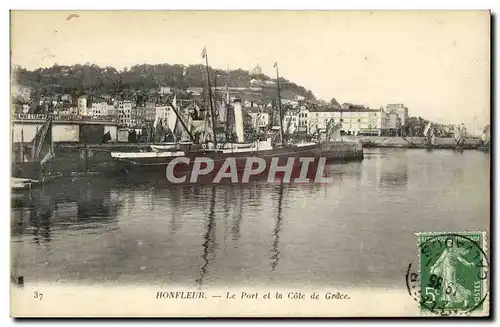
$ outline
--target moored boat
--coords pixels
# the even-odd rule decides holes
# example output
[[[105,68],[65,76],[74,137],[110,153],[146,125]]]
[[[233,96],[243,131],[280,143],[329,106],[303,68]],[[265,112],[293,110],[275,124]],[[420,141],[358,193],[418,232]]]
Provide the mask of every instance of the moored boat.
[[[45,172],[45,164],[55,156],[52,135],[52,118],[49,117],[37,132],[30,147],[25,147],[23,133],[21,129],[21,141],[19,154],[14,160],[12,164],[11,189],[16,191],[21,190],[26,190],[52,181],[62,176],[60,173]]]
[[[357,159],[364,157],[361,144],[350,144],[346,142],[304,142],[296,144],[288,144],[284,142],[283,119],[280,96],[278,66],[275,62],[277,78],[279,121],[279,135],[275,135],[279,141],[272,142],[271,136],[264,140],[259,139],[251,141],[245,140],[241,102],[238,98],[233,101],[234,123],[236,138],[235,142],[218,142],[216,130],[216,117],[212,103],[210,79],[205,50],[204,57],[206,61],[210,116],[205,116],[205,121],[211,123],[211,131],[206,135],[204,143],[194,139],[182,116],[172,102],[166,101],[191,141],[183,144],[174,142],[163,146],[151,146],[153,152],[112,152],[111,156],[119,168],[130,179],[162,182],[167,180],[168,173],[180,174],[186,176],[198,175],[200,170],[207,170],[207,166],[201,167],[201,160],[206,165],[211,165],[211,172],[218,173],[233,169],[239,174],[255,169],[253,164],[258,162],[263,165],[262,170],[257,173],[253,170],[252,177],[268,173],[270,169],[287,166],[291,169],[291,173],[303,178],[302,169],[305,161],[311,163],[306,167],[308,177],[315,174],[320,164],[330,160],[349,160],[348,156]],[[280,168],[280,173],[286,173]]]

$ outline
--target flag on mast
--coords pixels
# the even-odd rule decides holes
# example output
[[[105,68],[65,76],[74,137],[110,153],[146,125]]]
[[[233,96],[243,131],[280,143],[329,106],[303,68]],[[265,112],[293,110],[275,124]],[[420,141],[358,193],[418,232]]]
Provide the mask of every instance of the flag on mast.
[[[276,68],[278,64],[277,65],[277,61],[276,60],[273,66],[273,68]]]
[[[206,45],[203,49],[201,54],[202,58],[205,58],[207,54]]]

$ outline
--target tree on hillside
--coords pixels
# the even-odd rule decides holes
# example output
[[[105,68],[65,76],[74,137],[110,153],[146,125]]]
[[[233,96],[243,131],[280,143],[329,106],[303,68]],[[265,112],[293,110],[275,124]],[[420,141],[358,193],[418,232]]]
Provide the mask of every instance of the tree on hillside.
[[[332,98],[329,103],[331,105],[338,107],[340,107],[340,105],[335,98]]]
[[[189,86],[205,87],[207,83],[206,78],[206,67],[202,65],[188,65],[190,66],[163,64],[154,65],[144,64],[131,66],[119,71],[112,67],[100,67],[94,64],[76,65],[69,66],[54,65],[48,68],[41,68],[31,71],[25,69],[21,67],[15,67],[13,77],[15,83],[36,90],[40,89],[41,94],[63,94],[67,93],[75,95],[90,94],[96,97],[105,94],[115,95],[119,88],[120,93],[132,93],[136,90],[155,89],[162,85],[169,86],[179,90],[186,90]],[[263,81],[272,80],[269,76],[262,74],[251,76],[249,72],[241,69],[229,71],[210,68],[209,71],[212,85],[217,77],[217,85],[225,85],[226,81],[229,87],[250,87],[252,78],[257,78]],[[303,96],[309,100],[316,100],[312,91],[280,77],[281,86],[284,94],[288,93]]]

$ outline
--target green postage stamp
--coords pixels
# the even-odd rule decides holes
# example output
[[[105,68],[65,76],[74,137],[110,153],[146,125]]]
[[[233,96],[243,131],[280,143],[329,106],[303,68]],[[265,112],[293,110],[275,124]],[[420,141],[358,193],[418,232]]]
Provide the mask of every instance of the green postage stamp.
[[[431,313],[445,315],[471,314],[484,312],[489,306],[488,299],[489,262],[487,252],[486,232],[460,232],[456,233],[418,233],[419,265],[419,276],[420,284],[419,301],[421,314]]]

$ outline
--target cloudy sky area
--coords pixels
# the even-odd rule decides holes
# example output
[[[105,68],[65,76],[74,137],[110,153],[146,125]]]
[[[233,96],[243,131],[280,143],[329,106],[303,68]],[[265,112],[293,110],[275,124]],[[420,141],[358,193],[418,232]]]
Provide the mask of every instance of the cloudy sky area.
[[[327,100],[334,97],[340,102],[350,102],[378,108],[389,103],[403,103],[408,106],[411,116],[420,116],[445,123],[466,123],[470,130],[475,124],[479,129],[489,122],[490,102],[490,37],[489,12],[299,12],[295,11],[281,12],[184,12],[162,11],[134,12],[130,11],[114,12],[99,11],[73,12],[13,12],[11,17],[12,31],[11,41],[12,63],[31,69],[47,66],[92,63],[102,66],[110,65],[119,69],[140,63],[201,64],[203,60],[200,55],[203,47],[207,46],[211,67],[249,70],[258,63],[266,74],[274,76],[273,63],[278,59],[281,75],[313,91],[317,97]]]

